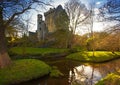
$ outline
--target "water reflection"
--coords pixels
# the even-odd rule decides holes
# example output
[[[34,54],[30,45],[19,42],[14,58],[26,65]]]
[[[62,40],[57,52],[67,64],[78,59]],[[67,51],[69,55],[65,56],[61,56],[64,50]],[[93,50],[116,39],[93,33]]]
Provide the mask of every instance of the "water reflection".
[[[116,61],[112,61],[107,63],[95,64],[87,65],[83,64],[85,65],[76,66],[72,69],[69,71],[69,81],[70,85],[95,85],[95,83],[97,83],[100,79],[104,77],[108,74],[114,72],[115,72],[120,69],[120,60],[114,60]]]
[[[102,76],[101,75],[99,71],[97,71],[97,69],[92,68],[94,67],[82,65],[80,66],[78,66],[69,71],[69,81],[70,85],[76,85],[74,84],[85,85],[94,85],[97,81],[101,79]]]

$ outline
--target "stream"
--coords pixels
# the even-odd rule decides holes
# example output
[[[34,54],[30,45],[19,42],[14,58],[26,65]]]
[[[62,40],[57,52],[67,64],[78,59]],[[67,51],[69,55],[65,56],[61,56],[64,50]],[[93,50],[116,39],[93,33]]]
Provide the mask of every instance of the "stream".
[[[57,78],[52,78],[48,76],[47,76],[40,78],[29,81],[23,83],[17,84],[15,85],[95,85],[95,83],[97,83],[100,79],[104,77],[108,74],[112,72],[113,72],[117,71],[120,67],[120,59],[104,63],[95,64],[91,63],[83,63],[76,61],[68,60],[61,58],[63,59],[51,60],[47,61],[50,66],[54,66],[58,67],[58,68],[64,75],[63,77]]]

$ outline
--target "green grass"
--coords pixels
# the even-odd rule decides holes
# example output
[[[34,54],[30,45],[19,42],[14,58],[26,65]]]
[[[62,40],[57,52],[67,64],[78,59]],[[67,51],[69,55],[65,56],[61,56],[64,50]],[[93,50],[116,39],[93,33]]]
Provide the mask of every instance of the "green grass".
[[[93,52],[82,52],[74,53],[70,55],[67,56],[68,59],[76,60],[84,62],[103,62],[107,61],[120,57],[120,52],[115,52],[115,54],[111,53],[113,52],[103,51],[95,51],[94,54],[94,58],[93,56]]]
[[[12,65],[8,67],[1,69],[0,70],[0,85],[4,85],[9,84],[17,83],[29,80],[36,78],[41,77],[45,75],[49,74],[49,73],[51,69],[48,65],[43,62],[39,60],[31,59],[20,59],[22,60],[17,60],[13,61]]]
[[[112,74],[109,74],[104,78],[99,81],[96,85],[120,85],[120,75],[115,73],[110,73]]]
[[[27,55],[42,55],[43,56],[49,54],[62,53],[68,52],[68,49],[64,49],[50,48],[39,48],[25,47],[26,48],[20,47],[13,47],[15,48],[11,48],[9,51],[10,55],[11,54],[23,55],[23,53]]]

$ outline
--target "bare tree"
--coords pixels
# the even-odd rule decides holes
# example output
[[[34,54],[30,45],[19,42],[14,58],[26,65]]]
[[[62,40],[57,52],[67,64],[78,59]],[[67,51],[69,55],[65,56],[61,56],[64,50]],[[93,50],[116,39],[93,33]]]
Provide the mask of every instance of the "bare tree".
[[[109,26],[104,30],[107,31],[109,33],[109,37],[110,36],[114,34],[115,36],[113,36],[110,38],[107,39],[111,41],[113,42],[116,41],[113,45],[106,47],[107,48],[112,49],[112,51],[116,51],[115,47],[116,49],[117,47],[119,51],[120,47],[119,49],[120,45],[120,44],[116,42],[120,42],[120,34],[119,36],[120,30],[120,0],[107,0],[107,1],[101,8],[100,6],[100,10],[101,14],[105,21],[110,22],[112,22],[113,25],[111,26],[107,25]],[[115,35],[116,33],[117,35]],[[111,43],[110,41],[109,43]]]
[[[107,19],[112,20],[120,21],[120,0],[107,0],[107,2],[103,5],[102,9],[104,9],[103,13],[106,15],[106,14],[109,15],[108,17],[106,16]]]
[[[110,21],[117,21],[115,22],[116,24],[108,29],[108,31],[112,32],[117,31],[119,30],[120,32],[120,0],[107,0],[107,1],[101,8],[100,6],[100,11],[101,13],[99,14],[103,15],[101,16],[105,18],[103,19],[109,22]]]
[[[65,9],[69,17],[70,23],[69,24],[69,28],[71,32],[71,34],[69,36],[69,40],[70,42],[68,42],[70,47],[71,47],[71,42],[72,44],[71,40],[72,42],[73,36],[73,34],[75,34],[77,27],[89,17],[89,12],[84,4],[83,4],[78,0],[69,0],[65,5]]]
[[[40,5],[38,6],[44,7],[45,5],[49,5],[49,3],[41,0],[1,0],[0,3],[0,68],[2,68],[9,65],[10,63],[11,65],[11,60],[7,52],[6,40],[5,35],[5,31],[6,29],[14,19],[18,17],[26,12],[31,9],[35,9],[35,5]]]
[[[91,34],[90,32],[91,35],[90,36],[92,40],[92,43],[94,43],[94,29],[93,31],[94,20],[95,12],[94,14],[95,4],[94,0],[93,0],[91,4],[90,2],[90,12],[91,10],[90,15],[90,22],[89,20],[90,24],[90,26]],[[94,53],[95,49],[94,44],[92,45],[93,57],[96,55]]]

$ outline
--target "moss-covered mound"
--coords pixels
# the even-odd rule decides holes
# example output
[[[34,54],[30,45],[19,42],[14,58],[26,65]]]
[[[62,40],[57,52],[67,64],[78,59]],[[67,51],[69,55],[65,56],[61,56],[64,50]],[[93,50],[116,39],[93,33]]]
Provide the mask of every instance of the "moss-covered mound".
[[[51,68],[46,64],[43,62],[39,60],[31,59],[23,59],[21,60],[16,60],[12,62],[14,63],[10,66],[6,68],[2,69],[0,69],[0,85],[12,84],[21,82],[29,80],[36,78],[41,77],[45,75],[49,74]]]
[[[109,74],[104,78],[99,81],[96,85],[120,85],[120,75],[115,73],[110,73],[112,74]]]
[[[70,55],[67,56],[68,59],[77,60],[83,62],[104,62],[112,60],[118,58],[120,58],[120,52],[116,52],[114,53],[106,51],[96,51],[95,50],[94,55],[93,57],[93,52],[82,52],[74,53]]]

